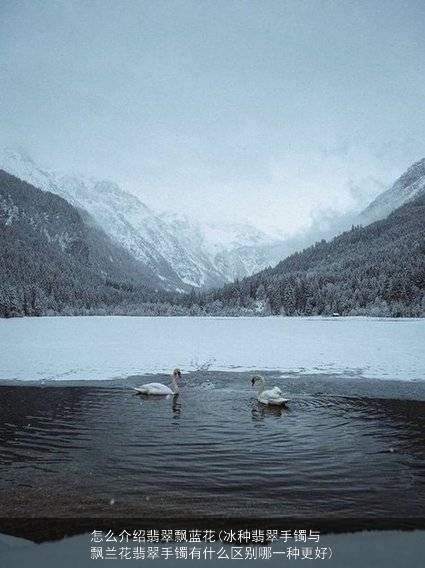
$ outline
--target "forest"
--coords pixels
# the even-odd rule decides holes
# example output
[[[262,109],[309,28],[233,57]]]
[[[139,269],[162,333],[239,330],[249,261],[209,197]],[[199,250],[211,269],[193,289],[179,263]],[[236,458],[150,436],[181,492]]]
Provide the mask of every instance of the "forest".
[[[206,291],[193,290],[186,295],[161,289],[154,274],[110,240],[86,215],[57,195],[41,191],[4,172],[0,172],[0,317],[55,315],[88,315],[92,314],[225,316],[258,315],[308,316],[315,315],[359,315],[391,317],[425,317],[425,194],[392,212],[387,218],[363,227],[356,226],[329,241],[323,240],[282,260],[278,265],[220,288]]]
[[[425,315],[425,194],[394,211],[385,219],[364,227],[356,226],[328,242],[322,241],[285,259],[276,266],[207,294],[201,294],[190,303],[210,312],[231,311],[280,315],[358,315],[404,317],[421,317]]]
[[[147,267],[138,263],[95,225],[85,212],[79,210],[57,195],[42,191],[0,170],[0,316],[4,317],[86,313],[93,310],[110,310],[114,307],[147,302],[160,302],[165,298],[156,290],[157,280]]]

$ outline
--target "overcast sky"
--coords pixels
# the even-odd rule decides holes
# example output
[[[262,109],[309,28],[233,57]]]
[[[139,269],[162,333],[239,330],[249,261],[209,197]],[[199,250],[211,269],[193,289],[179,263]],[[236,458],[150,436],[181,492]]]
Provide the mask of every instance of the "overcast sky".
[[[109,0],[0,0],[1,146],[24,146],[36,161],[51,168],[115,180],[154,208],[184,211],[201,219],[244,218],[260,226],[278,226],[287,233],[307,224],[318,211],[346,211],[367,202],[413,162],[425,156],[425,4],[422,0],[292,1],[252,0],[141,1]]]

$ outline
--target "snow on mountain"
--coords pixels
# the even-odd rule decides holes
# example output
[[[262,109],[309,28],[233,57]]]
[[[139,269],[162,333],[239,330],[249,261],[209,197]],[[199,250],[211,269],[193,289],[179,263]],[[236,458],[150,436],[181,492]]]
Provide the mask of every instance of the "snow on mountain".
[[[165,238],[161,234],[161,228],[157,227],[153,233],[151,225],[156,216],[141,201],[134,196],[121,190],[114,182],[100,181],[80,176],[61,175],[42,169],[29,157],[18,151],[8,149],[3,152],[0,161],[1,166],[10,173],[46,191],[50,191],[60,195],[73,205],[88,211],[101,228],[111,237],[129,251],[136,259],[141,261],[154,271],[164,283],[166,287],[173,289],[184,289],[184,282],[161,254],[152,242],[155,238],[159,240]]]
[[[63,313],[68,311],[110,306],[115,303],[130,303],[156,300],[159,296],[152,290],[163,288],[157,276],[142,263],[138,262],[122,247],[116,243],[90,219],[88,213],[78,209],[61,197],[51,192],[45,192],[0,169],[0,279],[1,315],[7,317],[18,315],[37,315],[50,312]]]
[[[248,224],[210,224],[203,226],[184,217],[172,214],[156,214],[137,197],[121,189],[116,183],[72,175],[61,175],[41,168],[25,153],[12,149],[5,149],[0,157],[0,167],[12,174],[44,190],[59,194],[73,205],[88,211],[103,230],[137,259],[143,262],[157,274],[167,288],[183,291],[189,287],[212,287],[243,277],[281,260],[278,237],[266,233]]]
[[[248,224],[237,223],[211,222],[202,225],[195,221],[175,214],[167,213],[161,216],[185,248],[190,249],[203,266],[213,270],[219,279],[219,283],[230,282],[238,278],[242,278],[277,262],[282,259],[276,249],[276,245],[282,243],[276,235],[263,232],[259,229]]]
[[[361,214],[361,222],[365,224],[384,218],[390,213],[405,203],[424,193],[425,193],[425,158],[411,165],[404,174],[402,174],[388,190],[380,194]]]

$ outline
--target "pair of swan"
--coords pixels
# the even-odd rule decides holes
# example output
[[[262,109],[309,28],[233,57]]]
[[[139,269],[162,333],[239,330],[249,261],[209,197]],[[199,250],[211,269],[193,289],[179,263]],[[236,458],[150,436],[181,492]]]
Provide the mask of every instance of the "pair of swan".
[[[252,386],[256,386],[257,392],[257,400],[261,403],[266,405],[281,406],[285,405],[289,400],[284,397],[282,392],[277,386],[270,389],[266,388],[265,381],[263,377],[259,375],[255,375],[252,379]],[[181,377],[181,369],[175,368],[171,377],[172,388],[160,383],[149,383],[135,388],[136,392],[140,394],[159,396],[174,395],[179,393],[178,381]]]

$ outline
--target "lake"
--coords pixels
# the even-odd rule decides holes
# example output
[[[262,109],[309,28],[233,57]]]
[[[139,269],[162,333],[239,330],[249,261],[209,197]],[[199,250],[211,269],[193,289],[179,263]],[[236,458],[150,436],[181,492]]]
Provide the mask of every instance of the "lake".
[[[0,336],[2,346],[0,396],[0,495],[3,517],[109,517],[245,519],[322,518],[338,523],[340,519],[394,520],[395,526],[422,522],[425,517],[425,393],[423,349],[425,322],[421,320],[262,318],[231,319],[147,318],[89,318],[46,318],[0,321]],[[177,365],[183,368],[179,397],[151,399],[134,394],[133,387],[153,379],[168,383],[168,372]],[[290,400],[286,409],[267,408],[257,402],[249,369],[261,370],[269,384],[281,386]]]

